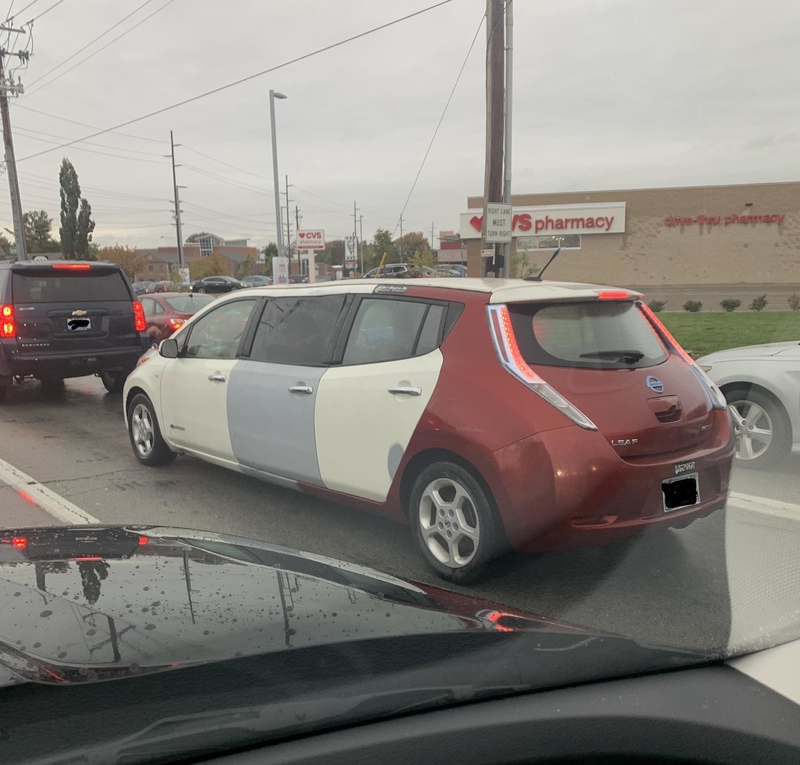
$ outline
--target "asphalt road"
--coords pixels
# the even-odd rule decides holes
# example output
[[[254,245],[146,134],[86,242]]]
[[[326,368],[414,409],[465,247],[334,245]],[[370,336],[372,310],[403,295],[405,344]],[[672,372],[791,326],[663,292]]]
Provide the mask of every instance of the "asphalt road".
[[[374,567],[405,578],[441,584],[422,561],[406,528],[393,522],[286,490],[184,456],[159,470],[140,466],[131,452],[122,417],[120,396],[107,394],[98,379],[86,378],[67,382],[63,397],[46,398],[34,380],[13,388],[0,408],[0,458],[103,522],[168,525],[221,532],[268,541]],[[706,649],[724,648],[733,632],[746,643],[748,631],[763,623],[759,592],[774,589],[763,571],[783,560],[794,586],[795,569],[800,567],[800,508],[789,504],[800,498],[800,458],[791,458],[780,472],[737,471],[733,480],[737,498],[728,508],[681,530],[642,536],[630,542],[603,548],[533,555],[513,555],[500,562],[486,579],[464,591],[475,596],[591,627],[626,634],[642,641]],[[22,488],[0,485],[0,528],[59,523]],[[737,593],[731,593],[730,581],[742,590],[742,607],[736,605]],[[748,573],[755,565],[758,576]],[[738,576],[728,576],[733,566]]]

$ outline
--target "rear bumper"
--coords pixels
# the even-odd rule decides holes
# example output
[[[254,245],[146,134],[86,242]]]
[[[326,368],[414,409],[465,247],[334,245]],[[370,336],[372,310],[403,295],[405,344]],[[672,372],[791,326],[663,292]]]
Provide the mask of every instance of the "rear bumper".
[[[64,378],[85,376],[108,370],[112,371],[117,370],[131,371],[141,356],[149,348],[150,340],[146,333],[140,333],[140,347],[96,351],[79,352],[68,354],[49,354],[37,356],[29,355],[22,356],[16,353],[9,353],[7,348],[3,349],[4,362],[3,367],[12,375],[42,377],[57,377]]]
[[[545,432],[504,448],[487,456],[481,469],[495,495],[503,524],[512,547],[519,552],[540,551],[607,544],[649,529],[682,527],[723,507],[727,500],[734,449],[734,438],[727,411],[715,411],[712,435],[699,448],[646,458],[622,459],[601,434],[571,427]],[[698,473],[700,502],[692,507],[664,512],[662,481],[676,476],[676,463],[695,462],[692,473]]]

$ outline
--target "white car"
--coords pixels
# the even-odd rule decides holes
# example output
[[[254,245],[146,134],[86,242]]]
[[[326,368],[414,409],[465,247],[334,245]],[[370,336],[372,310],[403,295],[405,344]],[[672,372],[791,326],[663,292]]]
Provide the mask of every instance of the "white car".
[[[737,464],[749,467],[770,465],[784,457],[789,451],[800,455],[800,340],[730,349],[707,355],[697,362],[724,393],[729,405],[736,429],[737,443],[736,448]]]

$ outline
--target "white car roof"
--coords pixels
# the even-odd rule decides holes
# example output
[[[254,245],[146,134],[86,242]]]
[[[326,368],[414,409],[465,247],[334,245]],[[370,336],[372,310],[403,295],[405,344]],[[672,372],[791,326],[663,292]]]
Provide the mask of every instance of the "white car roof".
[[[346,293],[373,293],[378,285],[397,287],[447,289],[455,292],[462,291],[490,293],[490,303],[529,302],[596,298],[600,291],[627,292],[631,299],[640,298],[641,294],[631,290],[606,286],[580,283],[548,281],[536,282],[514,279],[451,278],[444,277],[407,280],[389,279],[368,279],[338,280],[314,284],[293,284],[277,286],[259,287],[248,290],[247,294],[278,295],[282,294],[311,295]],[[232,297],[241,293],[231,293]]]

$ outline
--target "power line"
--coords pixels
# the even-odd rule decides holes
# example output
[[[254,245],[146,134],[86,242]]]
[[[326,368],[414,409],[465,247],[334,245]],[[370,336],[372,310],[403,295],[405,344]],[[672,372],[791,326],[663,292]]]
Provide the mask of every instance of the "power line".
[[[454,84],[452,88],[425,154],[400,214],[400,218],[394,229],[393,236],[396,232],[409,203],[426,162],[444,119],[468,61],[486,17],[485,12],[480,21],[469,47]]]
[[[9,13],[7,14],[6,21],[9,21],[25,12],[29,8],[35,4],[39,0],[33,0],[27,5],[15,14],[12,17],[11,12],[12,7],[13,9],[14,0],[13,0],[9,9]]]
[[[226,177],[194,166],[184,162],[181,166],[192,171],[208,177],[243,189],[249,191],[273,198],[273,194],[261,188],[233,180]]]
[[[161,153],[130,149],[122,147],[86,141],[86,145],[118,151],[124,151],[147,156],[160,157],[164,157]],[[70,140],[69,137],[33,129],[24,125],[22,128],[17,128],[18,131],[32,133],[47,136],[64,140]]]
[[[96,37],[80,49],[52,68],[47,72],[30,83],[29,88],[46,77],[54,71],[68,62],[81,53],[121,24],[154,0],[144,0],[146,1],[122,19]]]
[[[98,130],[102,130],[95,125],[70,119],[62,116],[48,113],[32,107],[15,102],[13,107],[29,111],[48,117],[80,126]],[[161,139],[157,139],[126,133],[113,131],[117,135],[159,144],[163,146],[166,142]]]
[[[38,15],[32,18],[28,23],[32,23],[42,17],[50,11],[65,1],[63,0],[58,0],[54,4]],[[21,13],[22,11],[18,12]]]
[[[147,119],[215,94],[323,53],[395,25],[449,3],[453,0],[439,0],[441,1],[420,10],[331,44],[302,55],[283,63],[240,79],[146,114],[56,147],[32,154],[19,160],[22,161],[71,146],[75,144]]]
[[[264,180],[265,176],[262,174],[257,174],[223,161],[215,157],[199,151],[185,144],[181,144],[181,147],[199,155],[235,170]]]
[[[88,56],[71,67],[63,71],[53,78],[35,90],[27,94],[29,96],[48,86],[98,54],[140,26],[155,15],[159,13],[174,2],[176,0],[168,0],[165,4],[141,20],[109,42],[105,45],[95,51]]]
[[[148,159],[141,157],[135,157],[101,151],[80,146],[74,146],[75,150],[133,161],[146,163],[159,164],[161,165],[166,164],[161,160]],[[59,145],[58,142],[32,135],[28,135],[24,129],[17,129],[17,132],[30,139],[52,144]]]

